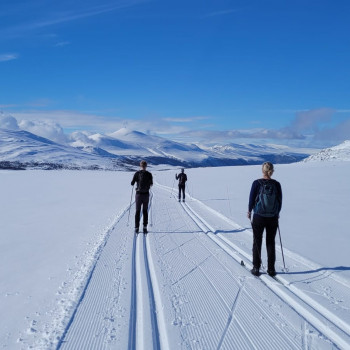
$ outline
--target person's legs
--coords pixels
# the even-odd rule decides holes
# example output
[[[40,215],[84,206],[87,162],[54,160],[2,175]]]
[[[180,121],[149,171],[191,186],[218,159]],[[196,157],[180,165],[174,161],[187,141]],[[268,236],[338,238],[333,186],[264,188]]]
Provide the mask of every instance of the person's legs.
[[[267,218],[266,223],[266,245],[268,260],[268,271],[275,271],[275,261],[276,257],[275,250],[275,238],[277,230],[278,224],[278,219],[276,218]]]
[[[181,199],[181,185],[178,185],[178,198],[180,202]]]
[[[143,194],[142,202],[143,208],[143,226],[146,227],[147,227],[148,223],[148,210],[149,198],[149,194]]]
[[[185,185],[182,185],[182,197],[184,201],[185,199]]]
[[[137,193],[136,192],[135,201],[136,210],[135,215],[135,228],[139,228],[140,218],[141,207],[142,203],[141,194]]]
[[[254,267],[259,269],[261,265],[261,251],[263,232],[265,227],[264,224],[263,218],[260,217],[254,214],[253,219],[252,225],[253,231],[253,249],[252,247],[253,255],[253,265]]]

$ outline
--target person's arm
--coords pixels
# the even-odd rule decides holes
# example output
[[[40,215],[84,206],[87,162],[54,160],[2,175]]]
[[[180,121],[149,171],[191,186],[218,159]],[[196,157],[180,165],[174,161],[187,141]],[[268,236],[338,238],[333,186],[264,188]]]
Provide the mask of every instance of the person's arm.
[[[135,182],[137,182],[138,175],[137,177],[138,173],[139,172],[136,172],[133,177],[132,182],[131,180],[131,185],[134,186]]]
[[[153,176],[151,172],[150,175],[150,186],[153,186]]]
[[[258,192],[259,185],[258,181],[255,180],[252,185],[249,198],[248,211],[247,216],[250,220],[251,216],[251,213],[255,205],[256,199]]]
[[[184,180],[185,178],[184,182],[188,181],[187,180],[187,176],[188,175],[184,174],[185,177]]]
[[[176,181],[177,179],[178,181],[178,177],[179,178],[177,174],[175,174]]]
[[[279,212],[281,211],[282,207],[282,190],[281,186],[279,182],[277,182],[278,186],[277,184],[278,195],[279,207]]]

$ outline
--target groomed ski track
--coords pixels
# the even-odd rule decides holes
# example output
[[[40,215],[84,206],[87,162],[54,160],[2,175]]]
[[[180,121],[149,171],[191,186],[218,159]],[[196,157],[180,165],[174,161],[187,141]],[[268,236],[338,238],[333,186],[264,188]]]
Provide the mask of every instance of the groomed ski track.
[[[264,274],[259,278],[252,276],[246,267],[250,268],[251,233],[248,229],[240,227],[231,220],[187,195],[187,203],[178,203],[170,188],[158,184],[153,187],[150,204],[149,235],[133,235],[134,204],[131,209],[129,226],[126,212],[116,224],[99,256],[76,309],[72,314],[62,338],[58,342],[57,349],[271,349],[350,349],[349,313],[350,307],[350,286],[348,281],[285,249],[286,259],[291,271],[287,274],[279,274],[276,280]],[[277,261],[277,272],[282,262]],[[242,259],[247,267],[239,265]]]

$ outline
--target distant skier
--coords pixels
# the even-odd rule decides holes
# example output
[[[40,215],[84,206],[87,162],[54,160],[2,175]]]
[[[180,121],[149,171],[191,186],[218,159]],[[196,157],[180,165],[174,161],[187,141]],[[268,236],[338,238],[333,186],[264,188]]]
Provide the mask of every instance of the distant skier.
[[[185,202],[185,185],[187,180],[187,176],[184,172],[184,170],[182,167],[181,172],[179,175],[175,174],[176,181],[177,180],[179,180],[178,184],[179,190],[178,197],[179,203],[181,200],[181,191],[182,193],[182,201]]]
[[[139,233],[140,216],[141,210],[142,205],[143,221],[143,233],[146,234],[148,233],[147,229],[148,221],[148,215],[149,193],[150,188],[153,184],[153,177],[151,173],[146,170],[147,166],[147,162],[143,160],[140,163],[140,170],[135,173],[131,182],[131,185],[134,186],[135,182],[137,183],[135,200],[136,204],[135,223],[135,233]]]
[[[252,222],[253,234],[253,268],[250,272],[256,276],[260,275],[259,271],[261,264],[261,250],[263,234],[264,229],[266,229],[266,244],[268,260],[268,268],[267,273],[271,276],[276,276],[275,265],[275,238],[278,226],[279,215],[282,205],[282,191],[280,183],[278,181],[271,179],[274,169],[273,164],[269,162],[264,162],[262,168],[263,178],[255,180],[252,185],[250,193],[247,217],[251,219],[252,209],[254,213]]]

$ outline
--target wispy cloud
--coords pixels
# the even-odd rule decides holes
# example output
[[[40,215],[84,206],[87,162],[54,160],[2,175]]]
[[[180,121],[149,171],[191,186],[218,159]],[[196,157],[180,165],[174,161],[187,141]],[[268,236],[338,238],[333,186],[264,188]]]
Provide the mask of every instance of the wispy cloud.
[[[15,104],[0,104],[0,108],[5,108],[3,109],[9,108],[13,108],[18,106]]]
[[[58,47],[63,47],[71,44],[70,43],[69,41],[62,41],[57,43],[53,46]]]
[[[237,9],[228,9],[226,10],[216,11],[203,15],[202,18],[208,18],[212,17],[228,15],[234,13],[238,11]]]
[[[339,113],[350,113],[350,109],[341,109],[336,111]]]
[[[47,98],[40,98],[35,100],[34,100],[27,103],[27,106],[30,107],[37,108],[44,107],[48,107],[48,106],[53,104],[55,102],[51,99]]]
[[[306,111],[303,111],[296,113],[296,116],[290,127],[293,131],[298,132],[317,131],[321,123],[325,123],[330,121],[336,110],[329,108],[318,108],[310,110]]]
[[[66,11],[59,11],[53,12],[50,8],[45,14],[42,18],[35,21],[18,24],[18,25],[6,28],[0,32],[0,34],[4,35],[8,35],[14,37],[23,35],[33,30],[53,26],[59,24],[75,21],[81,19],[95,16],[106,13],[124,9],[134,6],[148,0],[121,0],[116,2],[115,1],[100,5],[91,7],[83,10],[77,9],[70,9]]]
[[[328,141],[341,142],[346,140],[350,140],[350,119],[348,119],[344,121],[333,127],[326,128],[319,131],[315,134],[315,140]]]
[[[33,131],[37,128],[42,134],[52,132],[58,140],[62,133],[61,126],[65,133],[78,130],[93,132],[111,133],[123,127],[148,133],[188,142],[223,143],[243,143],[247,142],[260,143],[266,143],[293,144],[301,146],[309,146],[313,144],[320,146],[342,141],[350,138],[350,119],[334,124],[332,117],[333,109],[325,108],[311,110],[297,113],[294,120],[288,126],[278,129],[257,128],[234,130],[215,130],[215,125],[190,124],[194,122],[212,118],[206,117],[170,118],[158,117],[134,119],[120,117],[116,115],[112,117],[97,113],[87,113],[63,110],[52,110],[45,111],[37,109],[30,111],[15,112],[11,113],[19,122],[21,126]],[[39,99],[37,105],[41,103]],[[42,103],[47,102],[43,99]]]
[[[202,116],[197,116],[193,117],[181,118],[172,117],[162,118],[164,121],[178,123],[190,123],[198,121],[206,120],[211,119],[210,117]]]
[[[108,117],[100,114],[84,113],[75,111],[61,110],[57,110],[45,111],[36,109],[31,111],[21,111],[11,112],[11,115],[15,117],[18,120],[52,122],[61,125],[64,130],[85,130],[95,132],[100,132],[111,133],[119,129],[124,127],[148,133],[164,135],[181,133],[189,130],[188,128],[165,121],[160,118],[151,118],[129,119],[116,116],[112,117]]]
[[[19,55],[18,54],[8,53],[6,54],[0,54],[0,62],[4,62],[18,59]]]

